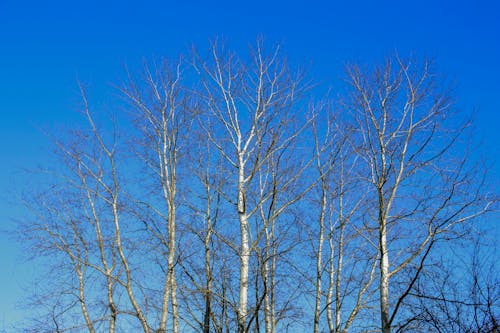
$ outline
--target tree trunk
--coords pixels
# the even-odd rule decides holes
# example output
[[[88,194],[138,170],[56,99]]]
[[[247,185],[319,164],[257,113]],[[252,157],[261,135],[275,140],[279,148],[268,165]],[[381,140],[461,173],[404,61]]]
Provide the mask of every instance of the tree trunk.
[[[203,333],[209,333],[210,331],[211,302],[212,294],[211,296],[212,290],[212,274],[210,262],[211,258],[210,244],[212,231],[210,222],[208,222],[207,230],[207,234],[205,238],[205,269],[206,279],[205,302],[205,307],[203,319]]]
[[[246,202],[244,184],[245,180],[244,173],[244,167],[243,158],[240,154],[238,181],[238,212],[240,227],[241,242],[240,265],[239,297],[238,314],[238,332],[242,333],[246,331],[247,310],[248,294],[248,289],[249,283],[248,279],[249,275],[249,261],[250,255],[249,238],[248,234],[249,230],[248,221],[248,217],[246,213]]]
[[[324,225],[326,205],[326,192],[324,188],[322,190],[322,197],[321,210],[319,220],[319,228],[318,245],[316,265],[316,287],[315,300],[314,323],[314,327],[313,329],[314,333],[319,333],[319,324],[321,308],[321,296],[322,288],[321,284],[322,272],[322,257],[323,253],[324,231]]]
[[[389,308],[389,262],[387,246],[387,228],[386,221],[381,214],[379,222],[379,235],[380,269],[380,303],[381,323],[382,333],[390,333],[391,331],[390,325]],[[382,210],[380,213],[382,214]]]

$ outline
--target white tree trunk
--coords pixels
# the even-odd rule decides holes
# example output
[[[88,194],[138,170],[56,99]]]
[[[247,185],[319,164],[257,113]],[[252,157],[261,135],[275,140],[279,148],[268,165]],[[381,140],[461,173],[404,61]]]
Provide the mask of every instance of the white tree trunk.
[[[246,203],[244,183],[245,183],[243,158],[240,153],[239,161],[238,186],[238,201],[237,205],[240,227],[241,242],[240,265],[239,297],[238,314],[238,332],[245,332],[246,328],[248,298],[249,276],[249,261],[250,257],[248,217],[246,213]]]
[[[381,322],[382,333],[391,333],[389,318],[389,262],[387,246],[387,226],[385,220],[381,220],[379,228],[380,264],[380,300]]]
[[[316,285],[315,300],[314,323],[314,327],[313,329],[314,333],[319,333],[319,324],[321,309],[321,299],[322,287],[321,283],[322,273],[322,259],[323,253],[324,231],[324,227],[325,213],[327,202],[325,189],[323,187],[322,192],[322,197],[321,210],[319,220],[319,227],[318,244],[316,266]]]

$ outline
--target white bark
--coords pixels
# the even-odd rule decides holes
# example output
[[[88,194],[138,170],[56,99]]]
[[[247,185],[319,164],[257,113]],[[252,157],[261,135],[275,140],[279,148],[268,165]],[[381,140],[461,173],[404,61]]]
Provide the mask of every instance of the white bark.
[[[241,247],[240,258],[239,298],[238,309],[238,332],[242,333],[246,331],[246,327],[248,299],[249,275],[250,248],[248,231],[249,233],[248,217],[246,211],[245,182],[245,165],[243,156],[241,153],[238,158],[238,182],[237,207],[240,226]]]
[[[319,333],[319,325],[321,309],[321,302],[322,288],[321,284],[323,268],[323,261],[322,263],[323,251],[324,234],[325,224],[325,217],[327,205],[327,197],[325,179],[322,179],[321,182],[322,191],[319,222],[318,247],[316,257],[316,263],[315,300],[314,321],[314,325],[313,329],[314,333]],[[318,167],[321,169],[321,166]]]
[[[387,246],[387,223],[383,220],[379,220],[379,242],[380,250],[379,248],[380,258],[380,287],[379,285],[380,293],[381,326],[383,333],[390,333],[391,331],[390,315],[389,310],[389,256]],[[380,217],[381,219],[384,217]]]
[[[464,172],[465,155],[458,163],[451,149],[465,127],[460,128],[451,134],[441,128],[450,111],[449,97],[436,90],[434,79],[427,62],[421,69],[415,69],[411,62],[404,62],[396,57],[395,63],[388,61],[385,67],[375,70],[373,76],[361,73],[356,67],[349,72],[355,92],[354,105],[357,112],[356,119],[363,141],[356,151],[368,167],[368,181],[374,190],[377,210],[376,218],[378,237],[380,324],[382,333],[390,333],[397,314],[419,278],[437,236],[450,230],[454,225],[461,224],[485,212],[489,203],[479,196],[477,187],[470,194],[465,189],[474,177]],[[408,251],[402,250],[391,255],[389,242],[393,241],[389,233],[397,227],[407,232]],[[404,271],[409,274],[405,283],[398,283],[397,291],[390,290],[392,278]],[[477,212],[465,213],[472,206],[485,202],[485,207],[476,206]],[[424,186],[426,173],[432,175],[433,183]],[[463,188],[460,194],[456,191],[458,186]],[[411,265],[414,269],[408,270]]]

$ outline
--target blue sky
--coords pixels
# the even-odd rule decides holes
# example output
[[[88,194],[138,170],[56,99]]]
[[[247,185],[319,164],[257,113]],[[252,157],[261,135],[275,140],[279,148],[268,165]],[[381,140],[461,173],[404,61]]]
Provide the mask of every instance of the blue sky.
[[[311,75],[326,85],[334,85],[341,78],[344,64],[353,62],[372,63],[397,50],[402,55],[412,54],[417,58],[429,57],[436,60],[439,70],[456,84],[455,96],[460,108],[475,114],[477,133],[484,141],[482,150],[491,160],[499,156],[500,104],[500,7],[499,1],[317,1],[144,1],[140,2],[122,1],[44,1],[0,0],[0,223],[2,230],[12,227],[11,219],[22,216],[23,210],[12,203],[20,188],[29,188],[21,169],[30,169],[50,163],[50,145],[40,130],[71,126],[77,119],[75,111],[81,106],[76,81],[81,80],[87,85],[94,104],[106,105],[106,97],[113,93],[109,83],[118,81],[123,74],[125,65],[133,68],[141,65],[142,59],[161,56],[174,57],[195,43],[201,50],[207,47],[209,39],[222,35],[232,49],[244,51],[261,34],[270,42],[282,42],[286,54],[295,63],[306,62],[311,69]],[[14,305],[24,295],[23,288],[29,288],[29,278],[34,269],[20,261],[21,248],[0,232],[0,331],[21,317]],[[500,169],[497,164],[492,176],[498,180]]]

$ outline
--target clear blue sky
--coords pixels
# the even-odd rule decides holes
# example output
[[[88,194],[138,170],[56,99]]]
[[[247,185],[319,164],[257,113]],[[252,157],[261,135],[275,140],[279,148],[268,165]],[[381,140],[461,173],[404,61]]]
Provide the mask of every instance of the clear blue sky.
[[[143,57],[174,56],[194,43],[204,50],[210,37],[223,36],[233,48],[244,51],[261,34],[269,41],[281,42],[291,61],[311,63],[312,76],[326,83],[335,83],[341,77],[343,65],[348,62],[374,63],[395,50],[402,54],[435,58],[440,71],[457,84],[456,95],[459,107],[476,113],[478,133],[484,140],[483,151],[493,158],[499,155],[500,107],[500,5],[498,1],[436,1],[269,1],[100,1],[40,1],[0,0],[0,222],[2,229],[12,226],[11,218],[22,216],[22,210],[11,203],[18,192],[18,185],[27,188],[20,168],[33,168],[48,161],[48,142],[37,128],[52,128],[70,125],[76,118],[74,112],[80,107],[76,80],[80,79],[87,84],[95,103],[103,104],[111,89],[108,84],[121,78],[125,64],[131,67],[140,66]],[[27,286],[32,269],[19,262],[21,248],[0,232],[0,331],[22,316],[13,308]],[[498,164],[493,172],[494,178],[500,175]]]

